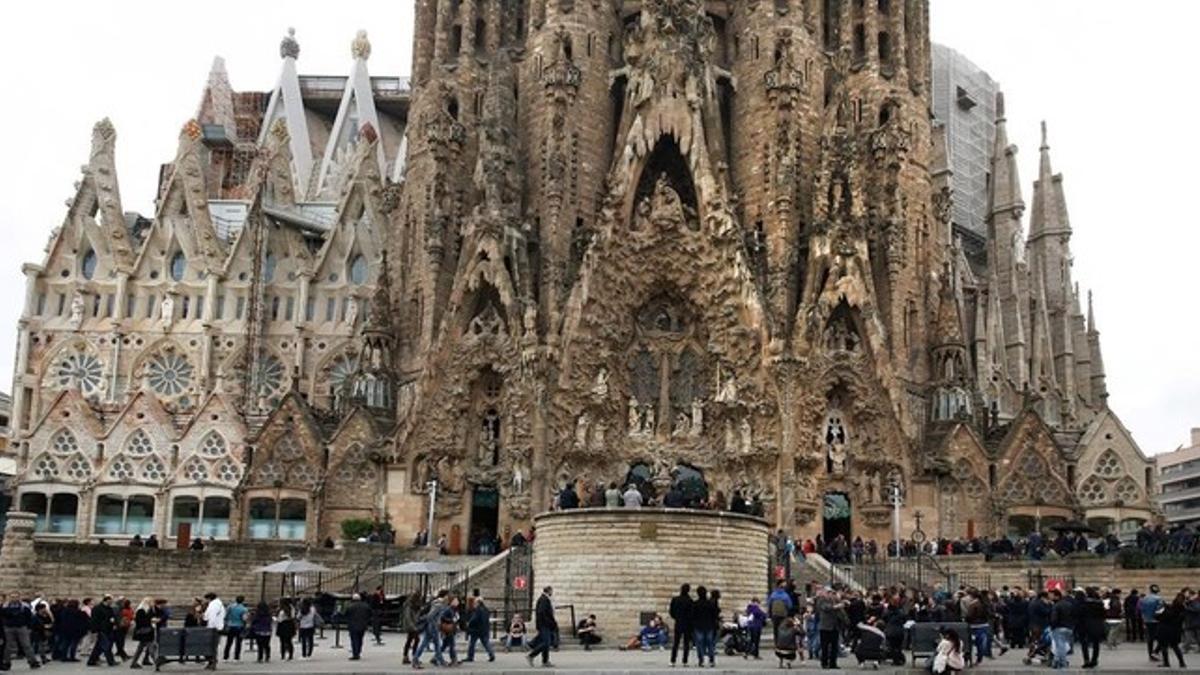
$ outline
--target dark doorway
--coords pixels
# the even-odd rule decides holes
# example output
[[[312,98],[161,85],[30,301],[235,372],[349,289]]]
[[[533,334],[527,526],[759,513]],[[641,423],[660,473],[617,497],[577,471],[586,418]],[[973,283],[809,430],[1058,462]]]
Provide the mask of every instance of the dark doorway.
[[[478,555],[491,555],[497,552],[496,542],[499,517],[499,493],[495,486],[487,485],[474,486],[471,508],[470,522],[471,530],[470,538],[468,542],[468,553]]]
[[[823,506],[823,536],[826,544],[831,546],[840,534],[848,544],[851,539],[851,503],[848,495],[843,492],[830,492],[825,494]]]

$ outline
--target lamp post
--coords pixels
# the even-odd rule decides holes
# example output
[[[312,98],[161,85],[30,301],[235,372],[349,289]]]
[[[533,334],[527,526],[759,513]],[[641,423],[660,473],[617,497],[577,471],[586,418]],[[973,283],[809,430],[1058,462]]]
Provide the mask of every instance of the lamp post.
[[[438,479],[435,477],[426,483],[429,493],[429,507],[427,531],[427,547],[433,547],[435,544],[435,539],[433,535],[436,502],[438,486]]]
[[[894,538],[897,557],[900,557],[902,553],[901,542],[900,521],[901,489],[899,484],[894,483],[891,485],[893,500],[893,520]]]

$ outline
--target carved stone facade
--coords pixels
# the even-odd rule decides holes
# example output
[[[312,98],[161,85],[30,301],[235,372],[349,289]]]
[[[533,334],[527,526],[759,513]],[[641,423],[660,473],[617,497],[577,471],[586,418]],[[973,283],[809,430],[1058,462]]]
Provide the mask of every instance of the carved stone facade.
[[[113,129],[97,125],[91,160],[43,265],[26,267],[29,281],[17,370],[16,433],[22,509],[46,514],[43,533],[84,538],[152,529],[169,538],[192,511],[187,496],[221,516],[196,528],[231,537],[325,537],[347,517],[388,518],[404,538],[423,526],[435,478],[437,527],[458,544],[529,523],[566,483],[634,482],[659,497],[676,485],[690,494],[758,499],[772,522],[800,533],[888,538],[890,502],[900,493],[907,532],[920,510],[931,533],[990,533],[1021,526],[1007,515],[1081,516],[1120,498],[1125,518],[1149,516],[1144,460],[1130,438],[1107,439],[1104,378],[1094,320],[1084,321],[1065,267],[1069,231],[1057,176],[1038,180],[1029,242],[1022,242],[1019,185],[1000,119],[987,255],[969,261],[950,231],[944,131],[929,122],[928,2],[526,1],[503,13],[495,2],[417,2],[413,78],[370,78],[366,33],[353,40],[351,76],[340,82],[297,76],[298,42],[285,38],[280,83],[271,94],[233,93],[219,66],[167,172],[154,219],[122,214],[112,165]],[[146,440],[125,438],[136,414],[154,416]],[[1109,447],[1125,475],[1091,477],[1110,466]]]

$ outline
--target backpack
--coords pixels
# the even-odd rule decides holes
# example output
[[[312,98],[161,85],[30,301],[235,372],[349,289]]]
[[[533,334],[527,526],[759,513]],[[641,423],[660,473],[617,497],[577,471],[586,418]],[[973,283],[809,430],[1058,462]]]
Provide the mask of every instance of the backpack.
[[[772,618],[785,618],[788,612],[786,603],[781,598],[777,598],[770,601],[770,614]]]

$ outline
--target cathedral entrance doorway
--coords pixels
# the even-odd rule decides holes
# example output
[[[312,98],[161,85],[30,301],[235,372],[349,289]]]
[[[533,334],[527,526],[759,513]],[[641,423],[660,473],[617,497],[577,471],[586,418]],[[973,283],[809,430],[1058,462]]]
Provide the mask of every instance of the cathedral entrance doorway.
[[[468,551],[472,554],[492,554],[496,552],[494,543],[498,532],[499,510],[499,493],[496,487],[492,485],[476,485],[473,490],[472,502],[470,518],[470,539],[468,543]]]
[[[849,495],[844,492],[837,491],[824,494],[823,513],[823,525],[822,534],[827,545],[832,542],[840,535],[848,542],[851,538],[851,505]]]

